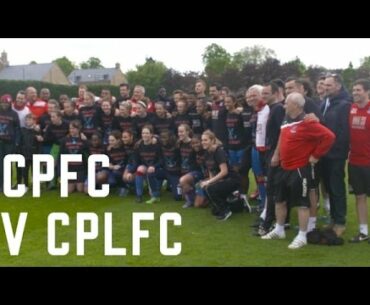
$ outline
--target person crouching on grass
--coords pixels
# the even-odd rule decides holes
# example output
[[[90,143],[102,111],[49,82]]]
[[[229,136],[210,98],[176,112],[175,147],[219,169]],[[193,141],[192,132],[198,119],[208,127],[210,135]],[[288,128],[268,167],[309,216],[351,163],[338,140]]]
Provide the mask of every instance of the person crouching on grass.
[[[96,133],[93,133],[89,142],[88,143],[88,152],[89,156],[97,154],[104,154],[106,150],[105,147],[102,142],[102,137],[100,133],[98,132],[94,132]],[[97,163],[95,169],[95,173],[96,175],[102,171],[102,163],[98,162],[100,163]],[[87,195],[88,193],[88,179],[86,179],[84,183],[84,191]]]
[[[50,123],[46,127],[44,134],[42,138],[44,142],[51,146],[50,149],[50,153],[53,157],[55,161],[57,161],[59,156],[60,146],[60,142],[65,138],[69,131],[69,124],[62,120],[62,113],[59,111],[52,111],[49,113],[50,117]],[[54,178],[50,182],[48,188],[50,190],[55,189],[57,184],[57,179],[60,175],[60,167],[57,162],[55,162],[55,174]]]
[[[200,185],[204,190],[213,208],[213,212],[218,220],[226,220],[233,214],[227,205],[226,198],[240,188],[240,176],[231,170],[228,164],[226,154],[222,147],[222,143],[216,138],[214,133],[208,130],[202,134],[202,145],[205,151],[205,163],[209,174],[209,178],[200,182]]]
[[[68,193],[72,193],[76,190],[79,192],[84,192],[84,183],[86,176],[86,170],[85,172],[86,164],[86,156],[88,153],[88,145],[87,141],[81,138],[81,133],[82,125],[78,119],[69,123],[69,134],[62,140],[60,146],[60,154],[80,154],[84,157],[82,162],[69,162],[68,167],[68,172],[77,172],[77,180],[69,180],[68,185]]]
[[[179,201],[182,199],[181,192],[178,192],[178,187],[180,175],[180,151],[176,144],[176,138],[174,134],[169,130],[165,130],[160,133],[161,150],[163,158],[163,165],[164,167],[163,176],[159,177],[160,181],[166,180],[170,187],[173,198],[175,201]],[[162,185],[162,183],[159,184]]]
[[[137,194],[136,202],[141,203],[143,194],[144,184],[144,179],[147,179],[150,192],[151,199],[145,202],[148,204],[152,204],[160,201],[160,185],[157,177],[162,176],[161,171],[163,171],[162,167],[162,163],[161,148],[159,143],[153,135],[153,129],[152,125],[145,125],[142,129],[141,133],[143,138],[139,141],[138,141],[135,148],[136,164],[136,173],[135,177],[136,189],[136,196]]]
[[[313,179],[312,174],[313,169],[311,164],[316,164],[321,157],[328,152],[335,140],[335,134],[315,120],[304,120],[305,114],[303,110],[305,102],[304,96],[299,93],[291,93],[287,98],[285,103],[286,119],[282,126],[278,145],[279,149],[276,149],[272,159],[280,162],[281,167],[276,175],[276,201],[275,210],[277,222],[274,230],[261,237],[263,239],[285,239],[284,225],[287,213],[287,199],[293,205],[298,205],[299,233],[288,247],[290,249],[297,249],[302,247],[308,243],[306,238],[310,204],[309,191]]]
[[[180,182],[180,186],[186,202],[183,206],[183,208],[188,208],[193,206],[198,208],[201,207],[205,207],[207,202],[206,196],[203,189],[200,186],[200,181],[207,177],[207,171],[205,167],[205,152],[201,144],[201,135],[197,134],[191,138],[191,145],[194,157],[192,159],[191,171],[181,177]]]
[[[180,152],[180,168],[181,172],[180,185],[183,194],[186,201],[182,208],[191,208],[194,204],[195,194],[194,189],[192,186],[194,178],[191,174],[192,170],[195,165],[195,155],[193,151],[191,143],[192,141],[191,137],[192,133],[191,129],[188,124],[180,124],[178,127],[178,140],[177,144]]]
[[[192,138],[192,143],[191,143],[193,150],[195,154],[195,167],[191,173],[195,187],[195,192],[194,207],[199,208],[208,207],[208,201],[206,195],[204,191],[200,186],[200,181],[209,176],[205,164],[205,151],[202,146],[201,141],[201,135],[195,134]]]
[[[116,130],[111,132],[108,136],[108,145],[106,153],[109,158],[109,167],[104,169],[97,174],[97,184],[100,185],[107,183],[112,187],[117,186],[119,187],[119,195],[123,197],[126,193],[125,184],[123,180],[123,175],[127,162],[128,157],[123,146],[121,138],[121,132]]]

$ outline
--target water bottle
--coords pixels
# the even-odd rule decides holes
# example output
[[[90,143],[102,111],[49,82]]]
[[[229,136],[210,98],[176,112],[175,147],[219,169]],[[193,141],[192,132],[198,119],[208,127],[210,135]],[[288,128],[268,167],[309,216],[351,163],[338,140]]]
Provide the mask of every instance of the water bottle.
[[[180,197],[182,194],[182,188],[180,184],[178,184],[177,187],[177,193]]]

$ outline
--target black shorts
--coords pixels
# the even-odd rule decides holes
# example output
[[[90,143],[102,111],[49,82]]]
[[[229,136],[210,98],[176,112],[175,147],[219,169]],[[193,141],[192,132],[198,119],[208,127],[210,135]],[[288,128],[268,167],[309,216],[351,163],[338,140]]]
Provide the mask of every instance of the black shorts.
[[[311,171],[311,181],[309,187],[309,189],[316,189],[319,187],[321,176],[321,171],[322,173],[320,162],[319,162],[314,165],[309,165],[309,167]]]
[[[240,167],[239,172],[242,176],[248,175],[250,168],[251,170],[252,164],[252,159],[251,146],[248,146],[245,150],[243,155],[242,158]]]
[[[349,185],[351,185],[353,189],[353,193],[356,195],[361,195],[365,194],[370,197],[370,167],[358,166],[350,164],[348,164]]]
[[[277,177],[281,178],[278,176],[282,174],[279,172],[283,170],[278,166],[274,167],[269,166],[267,172],[267,177],[266,192],[268,196],[275,196],[277,188],[277,185],[279,181],[279,180],[275,178]]]
[[[279,172],[275,176],[274,178],[276,182],[276,202],[288,202],[291,207],[295,206],[304,207],[310,207],[310,201],[309,197],[310,185],[312,185],[311,166],[310,165],[294,170],[289,171],[279,168]]]
[[[84,167],[80,166],[69,166],[69,172],[76,172],[77,174],[77,179],[72,179],[67,182],[71,183],[84,183],[86,179],[86,175]]]

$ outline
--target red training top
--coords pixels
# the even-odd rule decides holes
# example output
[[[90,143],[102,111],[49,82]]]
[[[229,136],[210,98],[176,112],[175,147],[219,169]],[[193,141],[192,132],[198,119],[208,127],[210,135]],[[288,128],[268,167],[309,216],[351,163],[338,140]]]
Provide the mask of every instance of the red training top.
[[[359,108],[355,102],[351,108],[349,117],[350,135],[350,144],[349,163],[353,165],[360,166],[370,166],[370,100],[364,108]]]
[[[308,121],[300,120],[302,121],[295,122],[281,126],[280,145],[280,157],[281,165],[284,170],[294,170],[305,166],[309,163],[309,158],[312,154],[317,159],[318,159],[328,152],[335,140],[335,135],[329,129],[317,122],[313,121]]]

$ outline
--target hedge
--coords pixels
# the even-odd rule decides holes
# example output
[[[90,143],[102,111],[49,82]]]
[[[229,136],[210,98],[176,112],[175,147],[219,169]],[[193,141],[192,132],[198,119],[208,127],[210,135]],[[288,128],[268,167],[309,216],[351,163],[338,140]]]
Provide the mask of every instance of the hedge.
[[[51,83],[38,81],[22,81],[4,80],[0,80],[0,96],[4,94],[10,94],[15,99],[17,92],[21,90],[25,90],[28,86],[36,87],[38,94],[42,88],[48,88],[51,93],[51,98],[58,100],[61,94],[67,94],[70,98],[77,97],[78,93],[78,86],[74,85],[56,85]],[[113,96],[119,96],[119,87],[111,85],[87,85],[89,91],[93,92],[95,95],[100,96],[100,91],[104,88],[110,89]]]

